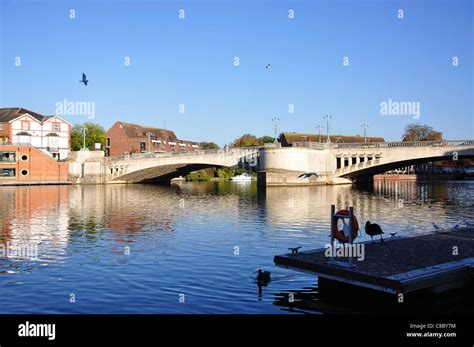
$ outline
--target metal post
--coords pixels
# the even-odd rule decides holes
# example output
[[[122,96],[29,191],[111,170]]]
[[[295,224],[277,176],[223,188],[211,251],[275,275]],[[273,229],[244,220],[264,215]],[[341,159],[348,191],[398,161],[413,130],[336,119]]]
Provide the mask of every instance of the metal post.
[[[335,237],[334,232],[334,228],[335,216],[334,218],[335,210],[335,206],[333,203],[331,206],[331,240],[330,245],[332,249],[331,250],[331,260],[332,260],[334,253],[333,255],[334,249],[334,239]]]
[[[277,123],[280,119],[279,117],[275,116],[271,118],[274,123],[274,135],[275,133],[274,139],[274,143],[275,143],[279,142],[277,140]]]
[[[321,143],[321,129],[325,127],[324,126],[318,125],[317,126],[317,127],[319,131],[319,143]]]
[[[353,206],[349,207],[349,224],[348,222],[349,230],[349,241],[351,249],[351,252],[353,251],[352,247],[353,241],[352,230],[352,226],[353,210]],[[352,262],[353,254],[351,253],[351,257],[349,257],[349,265],[352,266]]]
[[[327,128],[327,138],[326,142],[329,143],[331,142],[329,135],[329,120],[332,119],[332,116],[328,115],[323,116],[323,119],[325,119],[327,123],[326,130]]]
[[[84,125],[83,132],[83,148],[85,151],[86,147],[86,128]]]
[[[367,141],[366,132],[367,127],[371,126],[370,125],[366,123],[362,123],[361,126],[362,127],[364,128],[364,143],[368,142]]]

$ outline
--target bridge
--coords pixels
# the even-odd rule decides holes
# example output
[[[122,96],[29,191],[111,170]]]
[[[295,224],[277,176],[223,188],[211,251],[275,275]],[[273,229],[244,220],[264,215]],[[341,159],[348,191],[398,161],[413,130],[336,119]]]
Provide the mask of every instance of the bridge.
[[[97,156],[97,152],[71,152],[70,179],[73,183],[95,183],[156,182],[167,181],[200,169],[212,167],[229,167],[239,165],[258,167],[258,185],[292,185],[343,184],[370,180],[374,175],[398,168],[412,165],[440,160],[457,160],[465,158],[474,158],[474,140],[454,141],[391,142],[369,143],[316,143],[310,142],[296,143],[291,147],[279,147],[275,144],[264,147],[231,148],[215,150],[203,150],[181,153],[150,153],[121,157],[106,158]],[[313,172],[317,174],[307,178],[297,177],[306,172]]]
[[[418,164],[440,160],[457,160],[467,158],[474,158],[474,140],[462,140],[458,141],[429,141],[407,142],[352,143],[315,143],[311,142],[297,143],[292,147],[278,148],[263,148],[259,154],[259,184],[266,185],[332,184],[343,184],[370,180],[374,175],[398,168]],[[318,175],[307,178],[297,178],[302,172],[314,172]]]
[[[107,171],[106,176],[106,181],[111,183],[130,182],[157,182],[168,181],[174,178],[185,175],[194,171],[211,167],[231,167],[239,164],[256,166],[259,147],[251,147],[249,148],[233,148],[214,150],[202,150],[193,152],[145,154],[113,158],[108,158],[106,166]]]

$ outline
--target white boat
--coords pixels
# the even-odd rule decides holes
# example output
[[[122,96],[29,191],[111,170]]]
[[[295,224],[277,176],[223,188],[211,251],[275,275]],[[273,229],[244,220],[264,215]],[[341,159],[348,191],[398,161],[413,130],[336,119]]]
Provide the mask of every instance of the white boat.
[[[236,181],[251,181],[251,175],[247,173],[239,175],[230,178],[231,180]]]

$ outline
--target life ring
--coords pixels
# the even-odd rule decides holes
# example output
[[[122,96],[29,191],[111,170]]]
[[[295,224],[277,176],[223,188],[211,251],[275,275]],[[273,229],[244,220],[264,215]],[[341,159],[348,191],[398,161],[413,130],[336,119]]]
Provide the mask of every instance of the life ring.
[[[337,223],[340,217],[334,217],[335,219],[333,225],[333,231],[335,238],[339,240],[340,242],[345,243],[349,242],[349,237],[344,235],[344,234],[343,230],[338,230],[338,228]],[[357,236],[359,228],[359,225],[356,217],[353,214],[352,219],[352,240],[355,240]],[[338,215],[349,215],[349,211],[345,209],[344,210],[340,210],[335,214]]]

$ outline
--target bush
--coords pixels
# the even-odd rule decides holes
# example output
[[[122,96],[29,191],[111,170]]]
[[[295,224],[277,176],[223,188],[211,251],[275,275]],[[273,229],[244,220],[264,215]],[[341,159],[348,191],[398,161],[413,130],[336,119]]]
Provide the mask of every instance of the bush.
[[[186,177],[186,181],[208,181],[210,180],[212,176],[210,176],[207,172],[203,170],[198,170],[200,171],[193,172],[187,175]]]

